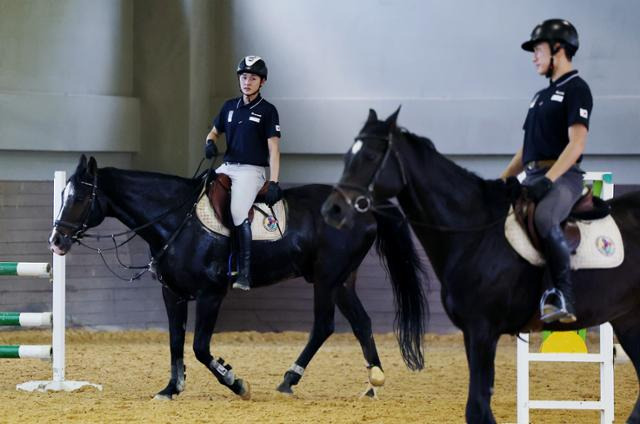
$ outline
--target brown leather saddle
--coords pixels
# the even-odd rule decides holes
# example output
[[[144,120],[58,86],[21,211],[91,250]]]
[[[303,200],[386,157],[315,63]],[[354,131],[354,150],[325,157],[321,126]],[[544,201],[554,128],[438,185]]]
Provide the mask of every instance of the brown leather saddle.
[[[568,218],[561,225],[563,229],[565,237],[573,254],[580,243],[580,232],[576,222],[578,220],[594,220],[606,217],[610,212],[610,205],[598,197],[594,197],[590,188],[575,204],[572,209]],[[527,234],[532,244],[537,250],[542,251],[541,239],[536,230],[534,220],[536,205],[527,195],[524,189],[522,193],[516,200],[513,205],[516,220],[520,224]]]
[[[214,181],[209,186],[207,193],[211,206],[216,216],[227,228],[232,229],[234,225],[232,220],[230,207],[231,195],[231,180],[228,175],[221,173],[217,173]],[[264,196],[267,192],[268,180],[260,190],[254,202],[264,202]],[[248,212],[248,216],[249,222],[252,222],[254,217],[254,207],[252,206]]]

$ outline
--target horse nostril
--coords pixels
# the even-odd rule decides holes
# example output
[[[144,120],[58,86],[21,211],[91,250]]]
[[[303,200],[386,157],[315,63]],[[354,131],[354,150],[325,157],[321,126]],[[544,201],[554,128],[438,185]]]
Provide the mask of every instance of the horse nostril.
[[[60,237],[58,233],[54,233],[56,234],[52,234],[50,238],[49,243],[55,246],[58,246],[60,243]]]
[[[334,203],[329,210],[329,214],[332,216],[336,216],[341,215],[342,211],[342,209],[339,205]]]

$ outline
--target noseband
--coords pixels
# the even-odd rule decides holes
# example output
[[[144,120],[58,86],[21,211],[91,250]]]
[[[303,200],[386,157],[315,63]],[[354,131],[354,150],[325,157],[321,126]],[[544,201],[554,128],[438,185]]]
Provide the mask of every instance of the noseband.
[[[80,184],[92,187],[91,189],[90,201],[87,208],[82,212],[82,222],[79,224],[75,224],[67,221],[56,219],[54,222],[54,229],[58,230],[60,228],[66,228],[71,230],[71,234],[69,235],[60,232],[60,235],[65,238],[75,241],[81,239],[88,228],[88,224],[97,196],[97,175],[94,175],[92,183],[80,180]]]
[[[359,213],[366,213],[372,208],[373,202],[373,193],[375,185],[388,160],[392,153],[396,160],[400,171],[403,185],[407,184],[406,176],[403,164],[399,155],[393,144],[393,133],[391,132],[386,136],[382,136],[374,134],[370,134],[362,133],[355,138],[356,141],[370,138],[385,141],[387,146],[382,160],[378,166],[366,188],[357,185],[338,182],[334,187],[335,191],[337,192],[345,199],[346,203]],[[352,200],[344,189],[354,191],[359,194]]]

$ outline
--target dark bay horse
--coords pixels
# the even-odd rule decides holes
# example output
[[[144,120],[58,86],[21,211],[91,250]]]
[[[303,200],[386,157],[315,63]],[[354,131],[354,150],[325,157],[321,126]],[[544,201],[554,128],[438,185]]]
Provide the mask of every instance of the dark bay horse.
[[[196,358],[212,372],[219,382],[244,399],[250,398],[250,388],[247,382],[235,376],[235,371],[221,359],[214,359],[210,351],[210,344],[220,306],[228,290],[227,264],[229,253],[228,238],[206,230],[194,215],[194,205],[202,191],[204,178],[188,179],[163,174],[98,167],[94,157],[87,160],[83,154],[74,174],[70,177],[64,190],[63,203],[49,240],[52,251],[62,255],[68,252],[74,242],[82,238],[88,228],[96,227],[107,217],[114,217],[141,236],[149,245],[157,278],[163,284],[162,291],[169,322],[171,362],[171,377],[167,386],[157,394],[157,398],[170,399],[184,390],[185,375],[183,358],[188,299],[196,302],[195,330],[193,348]],[[286,372],[278,390],[284,393],[292,393],[291,386],[297,384],[310,360],[334,330],[334,314],[336,305],[349,322],[362,348],[369,370],[370,385],[377,386],[384,384],[384,375],[373,337],[370,319],[355,292],[356,270],[374,242],[388,269],[395,294],[397,339],[404,359],[409,369],[423,368],[422,339],[428,312],[424,304],[420,263],[410,236],[409,227],[397,219],[402,212],[393,209],[382,215],[371,213],[360,216],[351,231],[343,232],[325,224],[320,214],[320,207],[332,187],[321,185],[307,185],[283,191],[288,208],[288,219],[284,237],[277,241],[253,241],[251,270],[253,285],[258,287],[301,276],[314,285],[314,324],[306,346],[292,367]]]
[[[396,198],[428,256],[442,287],[442,302],[451,321],[463,331],[470,376],[466,415],[468,423],[495,423],[490,403],[493,388],[496,345],[501,334],[515,334],[528,329],[526,324],[536,318],[540,296],[543,290],[543,268],[533,266],[520,257],[510,246],[504,235],[504,223],[509,209],[513,186],[500,180],[485,180],[462,168],[438,153],[431,141],[396,127],[398,111],[382,122],[372,109],[367,121],[345,159],[345,169],[339,182],[324,204],[322,211],[326,221],[338,227],[357,222],[361,213],[376,210],[383,214],[387,206],[379,203],[385,199]],[[608,321],[634,365],[637,375],[640,368],[640,220],[640,192],[635,192],[609,201],[612,215],[620,228],[625,248],[624,262],[618,268],[579,270],[572,273],[576,295],[577,322],[568,325],[557,323],[545,325],[535,319],[535,329],[571,330],[595,326]],[[640,399],[627,420],[631,423],[640,423]]]

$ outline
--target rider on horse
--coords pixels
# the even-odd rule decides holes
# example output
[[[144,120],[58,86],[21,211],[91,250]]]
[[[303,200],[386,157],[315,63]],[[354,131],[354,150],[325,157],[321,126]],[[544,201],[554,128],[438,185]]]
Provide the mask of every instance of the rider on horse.
[[[278,184],[280,152],[279,151],[280,129],[278,113],[276,107],[261,97],[260,90],[267,80],[268,71],[265,61],[258,56],[247,56],[240,61],[236,71],[242,96],[226,101],[213,122],[213,126],[206,138],[205,156],[210,159],[217,155],[216,141],[221,133],[226,133],[227,148],[221,166],[216,169],[217,173],[227,174],[231,180],[231,211],[234,227],[232,234],[235,240],[238,269],[238,276],[232,287],[248,291],[251,285],[250,270],[251,246],[252,236],[248,213],[258,193],[265,183],[265,168],[270,166],[270,178],[265,198],[266,203],[271,206],[282,197],[282,191]]]
[[[529,197],[536,202],[535,223],[539,235],[543,241],[544,251],[548,266],[546,276],[556,289],[555,296],[544,296],[541,317],[544,322],[552,322],[558,320],[564,324],[576,321],[573,290],[570,278],[570,251],[560,224],[568,215],[575,202],[580,198],[583,187],[583,172],[579,166],[586,141],[593,102],[589,87],[573,68],[572,59],[579,46],[578,35],[574,26],[568,21],[559,19],[549,19],[536,26],[532,32],[529,40],[522,44],[522,48],[533,53],[533,62],[539,75],[550,79],[550,85],[536,93],[532,100],[523,126],[524,132],[524,145],[514,156],[502,175],[503,179],[526,171],[526,177],[524,181]]]

